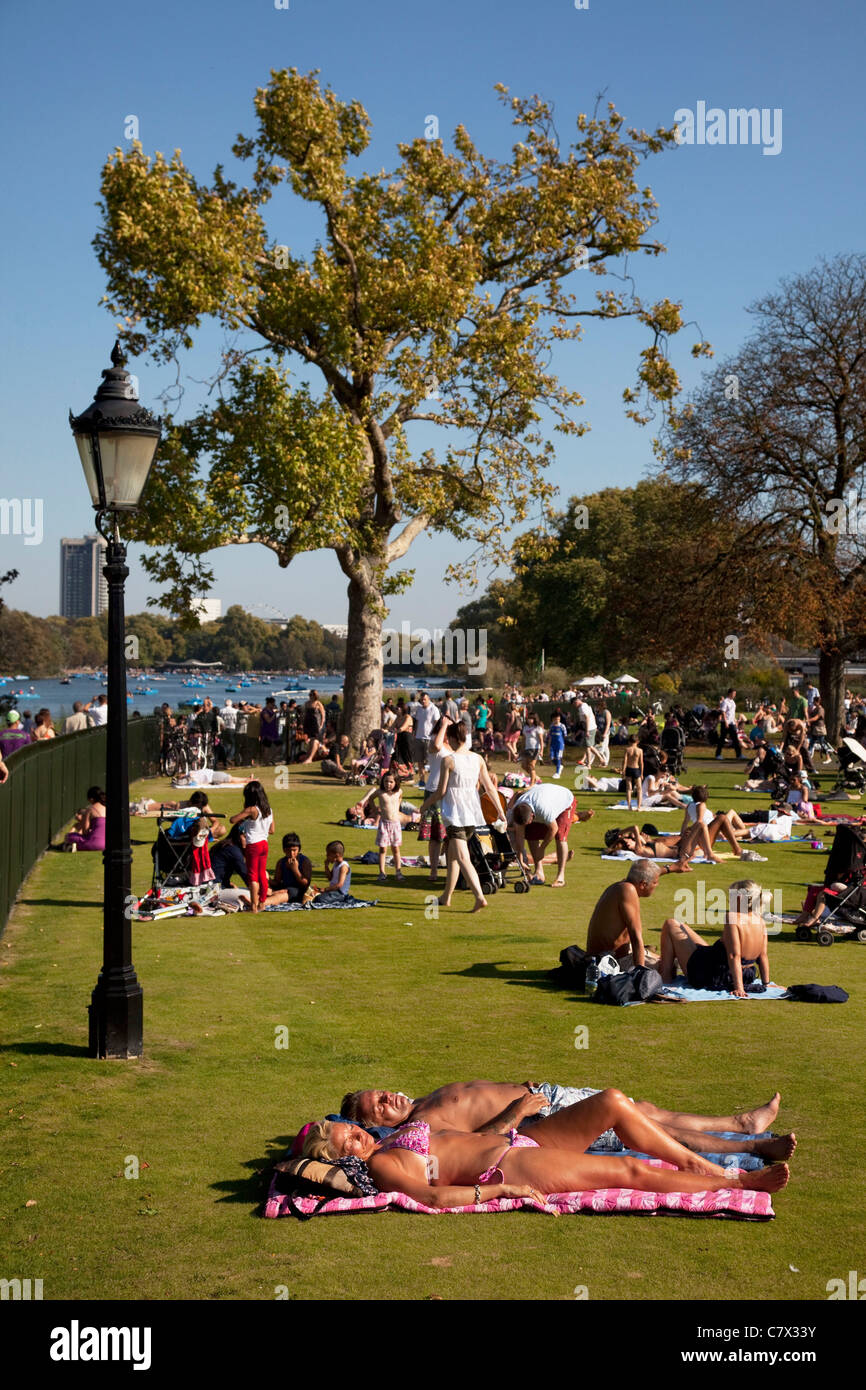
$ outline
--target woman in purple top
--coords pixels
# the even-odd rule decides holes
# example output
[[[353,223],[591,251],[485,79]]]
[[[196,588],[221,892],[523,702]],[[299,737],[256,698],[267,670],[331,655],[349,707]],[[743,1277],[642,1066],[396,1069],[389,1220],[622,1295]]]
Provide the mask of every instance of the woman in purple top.
[[[91,851],[104,850],[106,843],[106,823],[105,794],[103,790],[95,786],[87,790],[88,807],[77,813],[75,818],[76,830],[67,834],[64,847],[68,850],[84,850]]]

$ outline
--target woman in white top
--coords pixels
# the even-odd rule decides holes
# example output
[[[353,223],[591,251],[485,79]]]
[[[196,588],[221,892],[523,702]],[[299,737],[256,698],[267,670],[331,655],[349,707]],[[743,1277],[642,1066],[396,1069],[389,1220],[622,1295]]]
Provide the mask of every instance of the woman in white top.
[[[666,777],[657,777],[652,774],[648,774],[643,778],[642,787],[642,803],[643,807],[651,808],[657,806],[665,806],[682,808],[685,804],[675,790],[670,786],[669,781]]]
[[[713,843],[719,832],[730,843],[735,853],[739,855],[738,839],[749,837],[749,828],[735,810],[731,809],[727,814],[721,813],[714,815],[707,805],[708,789],[706,785],[696,785],[689,790],[693,802],[686,806],[681,832],[683,834],[699,820],[707,826]]]
[[[442,759],[438,788],[427,795],[421,809],[423,814],[441,803],[442,820],[446,828],[446,882],[444,894],[437,900],[442,907],[449,907],[461,871],[475,898],[474,912],[487,906],[478,877],[469,857],[468,841],[478,825],[484,824],[486,819],[481,808],[478,792],[480,786],[498,806],[498,791],[482,758],[466,747],[466,731],[462,722],[447,722],[447,716],[443,716],[447,724],[445,736],[446,750]]]

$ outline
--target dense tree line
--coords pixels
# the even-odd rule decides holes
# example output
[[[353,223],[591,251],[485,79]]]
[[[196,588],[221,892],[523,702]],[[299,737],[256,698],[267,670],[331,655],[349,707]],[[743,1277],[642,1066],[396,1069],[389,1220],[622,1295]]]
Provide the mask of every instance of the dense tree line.
[[[137,639],[137,659],[130,662],[144,667],[187,660],[220,661],[229,669],[302,670],[309,669],[342,670],[345,659],[345,640],[325,631],[319,624],[297,615],[282,629],[253,616],[234,604],[221,619],[191,629],[174,620],[147,611],[127,617],[127,637]],[[24,673],[33,678],[48,679],[64,670],[104,666],[106,658],[107,617],[70,619],[59,617],[40,618],[5,606],[0,612],[0,674]],[[136,649],[129,643],[131,658]]]

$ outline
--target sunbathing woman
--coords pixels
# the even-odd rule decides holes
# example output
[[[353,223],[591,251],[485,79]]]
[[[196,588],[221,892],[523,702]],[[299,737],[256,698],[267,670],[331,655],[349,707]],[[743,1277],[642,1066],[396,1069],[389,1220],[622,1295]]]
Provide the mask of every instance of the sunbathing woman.
[[[303,1156],[332,1162],[343,1157],[358,1157],[367,1164],[371,1178],[381,1191],[398,1191],[431,1207],[459,1206],[505,1198],[529,1197],[541,1206],[548,1194],[614,1187],[663,1192],[694,1192],[747,1189],[775,1192],[787,1185],[790,1173],[785,1163],[776,1163],[762,1170],[734,1175],[684,1148],[648,1119],[618,1090],[608,1089],[579,1103],[583,1123],[571,1127],[568,1147],[540,1146],[514,1129],[508,1137],[448,1130],[432,1131],[425,1121],[409,1123],[380,1143],[361,1127],[341,1122],[320,1122],[309,1127],[303,1141]],[[584,1151],[602,1133],[612,1126],[627,1146],[677,1165],[676,1170],[653,1168],[638,1158],[588,1156]]]
[[[739,880],[729,886],[729,905],[722,937],[710,945],[691,927],[674,919],[667,919],[662,926],[659,970],[665,983],[673,982],[678,963],[691,988],[730,992],[740,998],[747,998],[747,987],[755,982],[758,969],[764,989],[770,982],[767,948],[767,929],[763,914],[763,891],[753,880]]]
[[[727,840],[736,855],[738,855],[737,839],[749,836],[749,828],[735,810],[731,809],[726,813],[715,814],[707,807],[708,791],[707,785],[697,785],[690,788],[691,803],[686,806],[681,832],[684,833],[699,820],[706,825],[713,844],[720,833]]]
[[[724,833],[726,817],[717,817],[710,827],[700,821],[695,822],[681,834],[655,834],[641,832],[636,825],[622,830],[608,831],[605,836],[605,844],[613,854],[620,850],[630,851],[643,858],[676,859],[683,872],[688,868],[688,861],[700,855],[713,864],[722,862],[721,856],[715,853],[713,846],[719,834]],[[741,849],[732,833],[731,839],[735,857],[753,860],[761,859],[753,850]]]

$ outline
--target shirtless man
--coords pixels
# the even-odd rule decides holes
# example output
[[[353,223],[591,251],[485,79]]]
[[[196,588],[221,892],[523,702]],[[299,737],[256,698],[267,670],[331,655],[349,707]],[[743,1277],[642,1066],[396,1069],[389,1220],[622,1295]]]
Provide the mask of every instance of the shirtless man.
[[[360,1124],[392,1129],[414,1120],[426,1120],[433,1129],[456,1129],[468,1132],[507,1134],[511,1127],[529,1135],[542,1147],[569,1147],[573,1142],[580,1103],[599,1093],[596,1089],[565,1087],[548,1083],[511,1084],[477,1080],[467,1083],[453,1083],[415,1100],[400,1092],[376,1090],[348,1093],[341,1103],[341,1116]],[[781,1098],[777,1092],[770,1102],[738,1115],[709,1117],[660,1109],[647,1100],[634,1102],[639,1110],[666,1130],[669,1135],[694,1152],[749,1152],[769,1160],[789,1158],[797,1144],[794,1136],[764,1137],[763,1133],[775,1119]],[[594,1145],[617,1153],[625,1147],[613,1130],[606,1131]],[[743,1139],[725,1140],[707,1134],[718,1129],[751,1136]]]
[[[747,986],[753,983],[759,969],[761,982],[765,989],[770,980],[767,947],[767,928],[762,914],[763,896],[761,887],[752,880],[738,880],[729,886],[729,905],[722,937],[710,946],[692,927],[670,918],[662,926],[660,972],[665,983],[673,982],[677,963],[684,973],[690,987],[715,991],[725,990],[740,998],[747,998]]]
[[[661,873],[682,872],[680,864],[657,866],[643,859],[631,864],[625,879],[611,884],[603,892],[594,909],[589,923],[586,948],[588,954],[596,956],[611,954],[626,968],[646,965],[647,955],[642,935],[640,901],[654,893]],[[658,958],[653,956],[649,963],[654,963]]]

